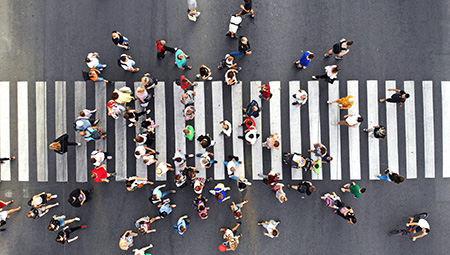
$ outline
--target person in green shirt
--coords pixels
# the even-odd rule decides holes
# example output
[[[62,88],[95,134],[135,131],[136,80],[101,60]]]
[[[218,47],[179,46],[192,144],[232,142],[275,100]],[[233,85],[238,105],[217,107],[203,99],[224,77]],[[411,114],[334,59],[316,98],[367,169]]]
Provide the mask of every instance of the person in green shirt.
[[[367,190],[364,188],[359,188],[361,187],[354,182],[350,183],[352,184],[345,184],[341,189],[342,192],[351,192],[356,198],[360,198],[362,193],[363,193]]]
[[[187,125],[183,131],[186,137],[191,141],[193,140],[195,132],[194,131],[194,127],[190,125]]]

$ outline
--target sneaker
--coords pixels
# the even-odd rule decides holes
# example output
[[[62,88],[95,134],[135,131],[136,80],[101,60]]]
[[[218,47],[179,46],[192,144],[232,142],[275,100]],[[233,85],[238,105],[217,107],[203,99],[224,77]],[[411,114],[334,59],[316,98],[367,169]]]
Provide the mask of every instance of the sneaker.
[[[255,18],[255,15],[251,15],[251,18]]]
[[[188,55],[186,55],[186,59],[190,59],[190,56]]]
[[[174,51],[177,51],[179,49],[176,47],[175,46]]]
[[[153,246],[151,243],[148,247],[152,248]]]
[[[209,77],[206,79],[210,81],[214,78],[210,76],[211,77]]]
[[[384,173],[387,174],[389,173],[390,169],[391,168],[388,168],[384,170]]]
[[[194,154],[190,154],[189,153],[188,158],[191,158],[195,156]]]
[[[310,77],[314,80],[317,80],[317,77],[315,76]]]
[[[213,180],[213,177],[209,177],[206,181],[208,182]]]
[[[103,68],[106,68],[108,66],[105,64],[104,63]]]
[[[111,156],[107,156],[107,160],[110,160],[114,157]]]
[[[338,60],[342,60],[342,57],[339,57],[335,56],[335,59]]]
[[[221,70],[223,68],[220,66],[218,66],[218,70]]]
[[[81,146],[81,143],[77,143],[77,146]]]
[[[97,112],[97,109],[93,109],[92,111],[91,109],[91,113],[93,113]]]
[[[86,228],[87,226],[86,225],[82,225],[81,228],[82,229]]]
[[[200,16],[201,12],[197,12],[194,16],[196,17]]]
[[[330,101],[327,101],[328,104],[330,104],[334,101],[328,100]]]
[[[125,49],[130,50],[130,46],[129,46]]]
[[[157,151],[155,151],[155,154],[159,155],[160,153]]]
[[[237,70],[240,71],[242,70],[242,67],[237,67]]]
[[[127,126],[129,127],[133,127],[134,125],[134,123],[131,123]]]
[[[365,128],[361,130],[364,132],[367,132],[368,129]]]
[[[98,124],[100,120],[98,119],[96,119],[93,123],[94,126]]]
[[[117,176],[117,173],[115,172],[110,175],[112,176]]]
[[[337,122],[331,122],[332,125],[337,125]]]
[[[343,192],[347,192],[345,190],[345,188],[341,188],[342,193]]]
[[[81,219],[77,217],[75,217],[74,220],[76,221],[80,221]]]
[[[324,58],[328,58],[329,56],[326,52],[324,55]]]
[[[197,74],[196,77],[197,78],[199,79],[201,77],[200,74]]]
[[[146,114],[149,114],[151,111],[151,109],[147,109],[149,110],[146,110]]]
[[[191,70],[192,68],[192,66],[187,66],[186,69]]]

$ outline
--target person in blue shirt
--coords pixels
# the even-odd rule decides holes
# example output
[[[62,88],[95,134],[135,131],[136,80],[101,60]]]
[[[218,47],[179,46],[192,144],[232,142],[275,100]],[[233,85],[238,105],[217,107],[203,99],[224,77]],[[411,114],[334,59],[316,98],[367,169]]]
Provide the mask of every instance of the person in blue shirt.
[[[310,52],[311,51],[306,51],[298,61],[297,59],[294,63],[294,66],[295,64],[297,68],[302,69],[306,69],[309,65],[311,61],[314,57],[315,56],[314,53]]]
[[[187,65],[187,59],[191,58],[180,49],[176,49],[178,50],[175,53],[175,65],[177,65],[177,67],[183,70],[185,70],[185,68],[190,69],[193,67]]]
[[[184,234],[187,228],[190,224],[190,221],[187,215],[183,215],[185,216],[181,216],[178,220],[173,226],[174,230],[179,234],[182,235]]]
[[[243,108],[243,110],[246,116],[249,117],[257,117],[259,116],[260,108],[258,104],[255,100],[253,100],[248,104],[247,108]]]
[[[161,218],[163,218],[167,216],[172,212],[172,208],[176,207],[176,205],[174,204],[169,204],[169,202],[165,201],[167,202],[161,203],[158,206],[159,210],[159,214]]]
[[[106,138],[106,132],[101,130],[101,128],[99,127],[88,127],[85,131],[81,131],[78,133],[82,136],[84,136],[84,140],[87,142],[94,140],[97,140]]]

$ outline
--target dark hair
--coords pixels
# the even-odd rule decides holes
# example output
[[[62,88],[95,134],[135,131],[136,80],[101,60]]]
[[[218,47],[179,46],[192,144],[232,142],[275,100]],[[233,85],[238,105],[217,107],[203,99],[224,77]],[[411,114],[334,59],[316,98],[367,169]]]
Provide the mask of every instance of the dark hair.
[[[274,147],[278,147],[280,145],[279,141],[274,141]]]
[[[203,147],[207,146],[208,141],[205,139],[203,139],[200,143]]]
[[[138,156],[140,155],[140,152],[139,151],[135,151],[135,155]]]
[[[254,121],[249,120],[245,123],[249,126],[252,126],[253,122]]]
[[[167,212],[163,211],[164,212],[160,212],[160,216],[164,217],[167,216]]]
[[[358,117],[357,121],[360,122],[361,122],[365,119],[362,117]]]
[[[141,136],[139,136],[135,138],[135,141],[139,143],[142,143],[144,140],[145,139]]]
[[[430,229],[426,228],[425,228],[425,232],[428,233],[430,232]]]
[[[337,66],[332,68],[332,72],[337,72],[341,70],[340,67]]]
[[[0,226],[2,226],[6,224],[6,221],[2,220],[0,222]]]
[[[200,216],[203,217],[207,217],[207,214],[205,213],[201,213]]]
[[[91,176],[92,179],[96,179],[97,178],[97,174],[96,173],[92,173]]]
[[[205,206],[204,205],[200,205],[199,208],[200,210],[204,210],[205,208]]]
[[[353,41],[351,40],[349,40],[345,43],[349,46],[353,44]]]
[[[328,157],[327,158],[328,161],[332,161],[334,159],[330,156]]]
[[[159,197],[155,194],[154,194],[148,199],[151,200],[157,200],[158,198]]]
[[[181,81],[182,83],[186,83],[188,80],[186,78],[182,78]]]
[[[86,57],[84,61],[84,62],[88,63],[91,62],[90,58],[88,58]]]
[[[320,149],[320,153],[323,154],[327,153],[326,152],[326,148],[322,147]]]
[[[308,189],[311,193],[315,191],[317,189],[313,186],[309,187]]]
[[[227,77],[231,79],[232,77],[233,79],[234,74],[235,73],[231,71],[227,73]]]
[[[314,164],[314,165],[315,168],[319,168],[321,166],[318,164]]]
[[[50,222],[48,226],[48,230],[49,230],[51,231],[56,230],[55,227],[54,223],[53,225],[52,222]]]
[[[216,199],[218,200],[222,200],[223,198],[223,194],[221,193],[217,193],[215,196]]]
[[[132,117],[132,114],[131,114],[127,112],[123,114],[123,118],[128,119]]]
[[[237,212],[233,212],[234,215],[239,218],[242,217],[242,212],[238,211]]]
[[[185,232],[186,230],[187,229],[183,226],[180,226],[180,229],[178,229],[182,232]]]
[[[402,176],[396,175],[393,177],[393,181],[398,184],[404,181],[405,178]]]
[[[91,158],[90,160],[90,164],[91,162],[92,164],[96,163],[97,160],[95,158]]]
[[[146,233],[145,229],[141,227],[142,228],[139,228],[138,232],[141,234],[145,234]]]
[[[409,94],[405,94],[405,98],[409,98],[411,96]]]
[[[28,202],[28,205],[31,206],[32,200],[31,198]]]
[[[174,178],[177,182],[178,181],[182,179],[182,176],[178,174],[174,176]]]
[[[112,100],[115,100],[119,98],[119,94],[117,92],[113,92],[111,95]]]
[[[127,180],[126,183],[126,187],[131,187],[131,186],[133,182],[134,181]]]
[[[309,55],[309,59],[313,59],[315,57],[314,53],[310,53]]]
[[[279,235],[278,234],[278,231],[275,229],[272,230],[272,235],[275,236]]]
[[[126,60],[126,56],[121,56],[120,59],[120,61],[125,61]]]
[[[360,191],[360,193],[365,193],[366,189],[365,188],[361,188]]]
[[[347,219],[354,224],[357,222],[357,218],[356,220],[355,216],[351,216]]]

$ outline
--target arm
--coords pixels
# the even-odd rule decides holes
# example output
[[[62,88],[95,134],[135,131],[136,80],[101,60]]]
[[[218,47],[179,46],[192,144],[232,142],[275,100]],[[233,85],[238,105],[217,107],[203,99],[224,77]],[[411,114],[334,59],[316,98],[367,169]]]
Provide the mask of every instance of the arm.
[[[401,91],[398,89],[388,89],[388,91],[392,91],[399,92]]]
[[[414,241],[419,238],[421,238],[426,235],[425,234],[423,231],[422,234],[419,235],[412,238],[412,241]]]
[[[162,188],[167,186],[165,185],[167,184],[162,184],[164,185],[160,185],[155,188],[156,189]]]
[[[178,219],[185,219],[189,217],[186,215],[182,216]]]

